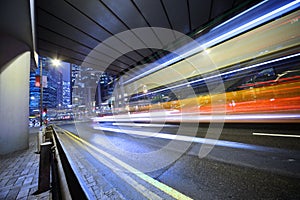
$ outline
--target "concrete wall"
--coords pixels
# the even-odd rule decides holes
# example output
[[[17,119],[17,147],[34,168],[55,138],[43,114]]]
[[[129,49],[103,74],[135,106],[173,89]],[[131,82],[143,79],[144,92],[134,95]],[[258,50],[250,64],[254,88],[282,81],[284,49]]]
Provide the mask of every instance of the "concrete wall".
[[[29,103],[29,85],[30,63],[30,53],[31,52],[27,51],[21,54],[14,58],[3,66],[1,66],[0,77],[0,154],[5,154],[19,150],[28,148],[28,140],[29,136],[28,121],[29,111],[28,107]]]

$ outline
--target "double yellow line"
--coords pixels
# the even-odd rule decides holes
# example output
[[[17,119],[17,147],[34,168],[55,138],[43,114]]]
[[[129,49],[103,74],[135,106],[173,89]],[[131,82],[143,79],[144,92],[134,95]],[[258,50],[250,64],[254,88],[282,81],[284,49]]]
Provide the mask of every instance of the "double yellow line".
[[[107,159],[103,159],[98,155],[100,154],[104,156],[118,165],[135,175],[149,184],[160,190],[166,194],[174,198],[175,199],[190,200],[191,198],[183,194],[167,185],[164,184],[158,181],[138,170],[129,165],[110,154],[100,149],[75,135],[68,131],[60,128],[61,127],[57,127],[64,132],[70,137],[77,141],[79,144],[79,142],[85,145],[93,150],[99,154],[89,152],[97,159],[104,164],[109,167],[111,165]],[[161,199],[163,198],[159,196],[148,189],[124,173],[120,174],[120,170],[118,174],[124,181],[125,181],[131,185],[137,190],[144,196],[149,199]]]

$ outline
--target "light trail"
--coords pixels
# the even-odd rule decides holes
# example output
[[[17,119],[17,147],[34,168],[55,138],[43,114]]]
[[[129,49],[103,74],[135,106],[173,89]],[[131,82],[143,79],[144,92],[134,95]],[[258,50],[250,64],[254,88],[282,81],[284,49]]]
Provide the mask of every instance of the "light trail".
[[[94,129],[98,130],[114,132],[121,133],[125,133],[125,134],[142,136],[150,138],[156,138],[172,140],[176,140],[186,142],[191,142],[209,145],[216,146],[226,147],[238,149],[243,149],[259,151],[266,152],[273,152],[280,151],[280,149],[274,148],[255,145],[229,141],[212,139],[206,138],[193,137],[191,136],[179,135],[164,133],[156,133],[143,131],[129,130],[115,128],[111,128],[99,126],[94,126]]]
[[[207,80],[220,77],[234,73],[235,73],[255,68],[269,64],[285,60],[296,57],[300,56],[300,53],[295,53],[297,54],[294,54],[271,60],[270,60],[256,64],[241,68],[240,68],[230,71],[214,75],[207,77],[202,78],[192,81],[184,83],[158,90],[153,92],[149,92],[148,94],[143,94],[138,96],[138,97],[142,97],[151,94],[155,94],[163,91],[170,90],[177,88],[186,86],[203,81],[207,81]]]
[[[243,21],[246,22],[232,30],[228,31],[224,33],[219,30],[220,34],[215,37],[210,37],[202,42],[203,41],[202,37],[195,39],[198,43],[196,47],[191,47],[187,45],[188,47],[181,47],[178,52],[183,50],[180,49],[184,49],[183,52],[179,55],[163,63],[153,67],[149,70],[138,75],[128,80],[124,81],[125,85],[129,83],[153,73],[171,65],[174,63],[186,58],[194,54],[199,52],[204,51],[214,45],[222,42],[239,34],[247,31],[254,27],[266,22],[267,21],[277,17],[278,15],[283,14],[289,11],[293,8],[298,6],[300,0],[296,0],[282,6],[282,7],[277,8],[274,6],[273,10],[269,12],[259,16],[253,20],[250,21],[249,22],[245,16]],[[268,0],[266,0],[258,4],[239,14],[216,27],[213,30],[219,29],[225,25],[230,23],[235,20],[241,18],[246,14],[252,10],[256,15],[259,13],[255,13],[255,9],[259,7],[268,2]],[[185,48],[189,48],[186,51]]]
[[[258,136],[265,136],[280,137],[289,137],[300,138],[300,135],[296,135],[282,134],[278,134],[264,133],[253,133],[253,135]]]
[[[138,123],[113,123],[114,126],[129,126],[144,127],[178,127],[178,125],[164,124],[154,124]]]
[[[221,120],[225,120],[225,122],[229,122],[242,121],[247,122],[251,121],[256,121],[263,122],[261,121],[278,122],[288,121],[295,122],[300,122],[300,114],[296,113],[292,114],[287,113],[283,114],[276,113],[272,114],[237,114],[231,115],[211,114],[213,115],[207,114],[200,114],[200,115],[193,113],[179,113],[166,115],[160,114],[162,115],[154,115],[150,113],[139,113],[137,114],[131,114],[129,115],[125,114],[113,116],[97,117],[92,118],[94,122],[152,122],[150,123],[157,122],[157,123],[162,122],[217,122]]]

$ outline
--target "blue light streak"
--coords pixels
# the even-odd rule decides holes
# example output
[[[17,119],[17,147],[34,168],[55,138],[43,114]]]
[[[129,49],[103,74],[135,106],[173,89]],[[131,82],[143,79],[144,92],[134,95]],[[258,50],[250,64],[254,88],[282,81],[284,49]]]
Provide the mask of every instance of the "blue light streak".
[[[151,69],[132,78],[128,80],[123,83],[125,85],[148,75],[164,68],[172,64],[188,57],[199,52],[204,51],[212,46],[222,42],[239,34],[247,31],[279,16],[290,11],[299,7],[300,0],[291,1],[289,0],[266,0],[250,8],[216,27],[206,34],[196,39],[198,43],[195,48],[195,43],[188,44],[178,49],[174,53],[178,54],[175,58],[171,58],[174,56],[166,56],[149,65],[154,65]],[[170,59],[167,61],[157,65],[161,61],[166,59]]]
[[[153,92],[149,92],[148,94],[143,94],[136,97],[142,97],[149,94],[153,94],[168,90],[174,89],[180,87],[191,85],[191,84],[199,82],[204,81],[215,78],[230,74],[246,70],[258,67],[269,64],[292,58],[299,56],[300,56],[300,53],[296,53],[298,54],[295,54],[279,58],[267,61],[249,66],[242,68],[237,69],[219,74],[208,77],[206,77],[189,82],[184,83],[166,88],[158,90]]]

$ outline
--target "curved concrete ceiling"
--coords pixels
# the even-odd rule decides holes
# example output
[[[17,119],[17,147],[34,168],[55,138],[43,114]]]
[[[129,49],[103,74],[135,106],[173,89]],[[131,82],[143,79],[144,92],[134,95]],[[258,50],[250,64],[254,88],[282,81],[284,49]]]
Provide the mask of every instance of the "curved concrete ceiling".
[[[259,2],[258,0],[151,0],[52,0],[44,0],[40,1],[36,1],[37,23],[37,50],[40,55],[51,57],[57,57],[62,60],[79,65],[83,65],[83,61],[90,56],[89,53],[98,45],[107,39],[114,35],[124,31],[142,27],[160,27],[175,30],[185,34],[190,35],[196,30],[203,28],[212,22],[219,23]],[[112,63],[107,66],[102,60],[97,57],[90,58],[87,64],[97,69],[102,70],[106,68],[106,71],[118,76],[139,63],[144,63],[160,57],[157,53],[155,49],[145,48],[146,49],[134,50],[119,57]],[[118,49],[111,44],[108,49],[118,52]],[[105,52],[97,52],[109,57],[110,55]],[[224,15],[226,13],[230,14]]]

